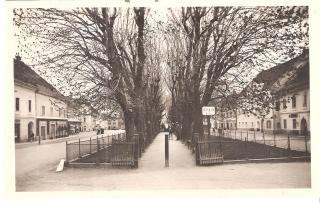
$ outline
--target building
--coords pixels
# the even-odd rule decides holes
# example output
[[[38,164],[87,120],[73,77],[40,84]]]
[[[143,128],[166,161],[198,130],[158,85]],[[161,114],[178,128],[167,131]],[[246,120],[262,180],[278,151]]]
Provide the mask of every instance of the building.
[[[93,115],[85,115],[81,116],[81,125],[82,131],[87,132],[87,131],[91,131],[95,130],[95,128],[97,124],[97,117]]]
[[[309,66],[309,56],[306,52],[301,59],[298,67],[293,73],[287,74],[287,77],[279,79],[275,84],[275,88],[278,88],[277,92],[277,97],[278,99],[276,103],[275,113],[275,121],[276,129],[283,133],[295,135],[310,135],[310,107]]]
[[[64,96],[22,61],[18,55],[14,60],[14,86],[15,108],[15,142],[21,142],[36,139],[40,136],[41,140],[47,139],[51,139],[64,136],[68,136],[67,123],[68,125],[67,116],[67,105],[64,100]]]
[[[258,116],[253,112],[249,112],[243,109],[239,108],[236,115],[233,114],[233,120],[236,120],[238,130],[250,130],[263,131],[267,133],[281,133],[295,135],[305,135],[310,133],[310,107],[309,103],[310,99],[309,90],[309,53],[307,49],[302,54],[284,63],[263,71],[258,74],[249,85],[255,85],[262,84],[262,88],[267,89],[270,93],[274,95],[275,101],[271,106],[274,106],[263,116]],[[229,112],[224,112],[224,118],[228,118]],[[224,126],[229,126],[227,122]]]
[[[221,106],[220,111],[218,107],[216,115],[211,117],[210,121],[213,128],[262,131],[268,133],[278,133],[294,135],[306,135],[310,134],[310,109],[309,76],[309,50],[304,50],[302,54],[284,63],[278,65],[267,70],[261,71],[244,90],[234,97],[241,98],[242,93],[244,95],[247,87],[259,87],[273,95],[274,102],[270,103],[271,108],[268,109],[263,116],[259,115],[252,107],[250,111],[244,107],[243,103],[239,106],[234,98],[228,97],[221,99],[213,104],[212,105],[217,107]],[[205,130],[207,123],[206,118],[205,117],[203,122]]]

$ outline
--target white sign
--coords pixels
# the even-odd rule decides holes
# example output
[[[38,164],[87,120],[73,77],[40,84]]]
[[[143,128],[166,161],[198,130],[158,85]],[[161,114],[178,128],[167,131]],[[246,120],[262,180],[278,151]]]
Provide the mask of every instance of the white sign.
[[[215,107],[209,106],[206,106],[202,107],[202,115],[215,115]]]

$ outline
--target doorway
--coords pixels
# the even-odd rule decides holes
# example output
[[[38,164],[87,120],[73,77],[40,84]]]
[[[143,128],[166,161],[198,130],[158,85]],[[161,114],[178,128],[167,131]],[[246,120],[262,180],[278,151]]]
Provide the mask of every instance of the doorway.
[[[15,121],[15,142],[20,142],[20,121],[18,120],[19,121]]]
[[[52,139],[56,137],[56,125],[55,124],[51,124],[50,129],[50,138]]]
[[[46,138],[46,126],[41,126],[40,129],[40,135],[42,140],[45,140]]]
[[[28,140],[30,141],[34,139],[34,128],[33,130],[34,126],[33,122],[29,122],[28,125]]]
[[[308,134],[308,129],[306,119],[303,117],[301,121],[300,134],[304,136],[307,136]]]

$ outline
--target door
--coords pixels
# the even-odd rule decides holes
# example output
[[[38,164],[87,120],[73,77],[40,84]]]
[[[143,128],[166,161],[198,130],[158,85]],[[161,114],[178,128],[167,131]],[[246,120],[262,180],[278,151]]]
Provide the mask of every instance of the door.
[[[46,126],[41,126],[40,131],[41,139],[44,139],[42,140],[46,139]]]
[[[55,132],[56,134],[55,124],[51,124],[50,129],[50,138],[55,138],[56,136]]]
[[[301,135],[306,136],[307,136],[308,132],[307,122],[306,122],[305,118],[302,118],[300,127],[300,131]]]
[[[20,123],[15,123],[15,142],[20,142]]]
[[[28,125],[28,140],[31,141],[32,140],[33,142],[34,137],[33,122],[29,122]]]

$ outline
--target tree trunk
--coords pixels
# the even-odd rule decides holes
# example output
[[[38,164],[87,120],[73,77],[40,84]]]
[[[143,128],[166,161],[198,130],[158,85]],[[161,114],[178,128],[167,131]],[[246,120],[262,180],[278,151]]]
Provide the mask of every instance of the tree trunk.
[[[128,111],[124,111],[125,128],[126,132],[126,136],[127,140],[130,140],[134,133],[134,117],[133,113]]]

